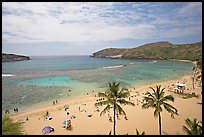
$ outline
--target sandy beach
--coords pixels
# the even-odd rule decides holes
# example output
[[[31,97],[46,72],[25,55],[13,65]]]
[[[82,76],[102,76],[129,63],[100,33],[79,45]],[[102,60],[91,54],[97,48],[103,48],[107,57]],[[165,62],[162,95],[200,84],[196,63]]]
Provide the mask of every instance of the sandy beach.
[[[142,103],[137,103],[137,99],[141,101],[141,96],[147,91],[151,91],[150,86],[161,85],[165,90],[166,95],[170,94],[174,96],[175,100],[174,102],[168,102],[177,108],[179,115],[172,119],[169,113],[167,113],[164,109],[161,114],[162,118],[162,134],[174,135],[177,134],[185,134],[182,129],[182,127],[185,123],[185,118],[196,118],[202,121],[202,105],[196,103],[202,102],[202,87],[198,87],[194,90],[192,90],[192,76],[188,75],[189,76],[183,76],[181,79],[165,81],[157,83],[139,86],[132,86],[129,88],[132,97],[130,98],[135,104],[135,106],[122,106],[125,111],[127,115],[128,120],[124,120],[124,116],[119,116],[116,122],[116,134],[123,134],[136,135],[136,127],[140,132],[145,131],[146,135],[159,135],[158,121],[153,114],[154,109],[142,109]],[[51,105],[45,108],[37,109],[22,113],[18,113],[12,116],[16,122],[18,120],[23,122],[24,133],[30,135],[42,135],[42,129],[46,126],[50,126],[56,130],[48,135],[80,135],[108,135],[111,129],[113,134],[113,122],[110,122],[107,114],[100,116],[100,112],[104,107],[99,107],[99,112],[96,111],[96,107],[94,105],[97,101],[98,97],[94,97],[95,92],[91,94],[80,96],[68,101],[59,102],[55,105]],[[172,92],[167,89],[173,89],[172,83],[174,85],[177,81],[186,83],[186,92],[192,93],[193,91],[200,96],[198,98],[182,99],[179,95]],[[71,130],[66,130],[63,126],[63,121],[70,119],[72,123],[73,129]],[[52,118],[52,120],[47,120],[42,116],[46,114],[47,110]],[[65,111],[64,106],[68,106],[70,107]],[[113,110],[110,111],[110,116],[113,116]],[[77,117],[71,119],[72,114]],[[92,117],[88,117],[88,113],[92,115]],[[26,121],[26,117],[30,118]],[[69,112],[69,115],[66,113]],[[137,91],[139,94],[138,96]]]

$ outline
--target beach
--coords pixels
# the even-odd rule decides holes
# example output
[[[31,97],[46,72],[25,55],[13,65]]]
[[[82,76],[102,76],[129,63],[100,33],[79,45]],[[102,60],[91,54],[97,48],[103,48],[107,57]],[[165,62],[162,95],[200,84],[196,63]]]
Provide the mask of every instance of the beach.
[[[162,126],[162,134],[174,135],[177,134],[185,135],[184,130],[183,132],[182,127],[185,123],[185,119],[188,118],[192,119],[196,118],[202,122],[202,105],[196,103],[202,102],[202,87],[198,87],[194,90],[192,90],[192,75],[186,75],[179,79],[164,81],[156,83],[149,84],[138,86],[132,86],[128,88],[131,92],[130,101],[134,102],[136,106],[122,106],[127,115],[127,121],[123,116],[119,116],[119,119],[116,120],[116,134],[124,135],[122,134],[136,135],[136,128],[140,132],[146,131],[145,132],[146,135],[159,135],[159,130],[158,119],[153,116],[154,109],[142,109],[142,104],[140,101],[137,105],[137,99],[141,101],[141,96],[147,91],[153,92],[149,87],[155,87],[155,85],[161,85],[162,88],[166,88],[164,89],[165,95],[171,94],[175,100],[174,102],[168,102],[171,104],[178,110],[179,115],[172,119],[169,113],[168,114],[164,108],[161,114]],[[94,105],[100,97],[95,97],[97,91],[96,91],[87,95],[82,95],[72,99],[62,102],[58,101],[58,104],[53,105],[51,104],[46,107],[38,109],[31,109],[26,112],[20,112],[16,113],[11,117],[16,121],[21,121],[23,124],[24,134],[33,135],[42,135],[42,129],[46,126],[50,126],[54,128],[54,132],[48,134],[51,135],[108,135],[111,129],[113,135],[113,122],[110,122],[107,114],[100,116],[100,112],[102,111],[105,106],[99,107],[99,112],[96,111],[96,107]],[[185,92],[191,93],[193,92],[199,95],[198,99],[194,97],[193,98],[185,99],[181,98],[180,95],[174,93],[169,89],[174,89],[172,85],[178,82],[183,82],[186,84],[186,88]],[[70,119],[72,124],[72,130],[66,130],[63,126],[63,121]],[[42,116],[46,114],[47,110],[52,118],[52,120],[47,120]],[[109,114],[113,117],[113,110],[111,109]],[[65,112],[64,106],[70,106]],[[91,117],[88,117],[88,113],[92,115]],[[26,117],[28,117],[28,121],[25,121]],[[75,118],[71,118],[74,114]],[[66,114],[69,112],[69,115]]]

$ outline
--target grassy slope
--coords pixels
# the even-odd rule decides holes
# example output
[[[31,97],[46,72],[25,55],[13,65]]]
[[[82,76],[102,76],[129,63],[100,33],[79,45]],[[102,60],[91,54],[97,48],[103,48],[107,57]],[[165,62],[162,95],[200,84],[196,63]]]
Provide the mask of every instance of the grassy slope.
[[[140,58],[159,59],[174,59],[183,60],[198,61],[198,64],[201,64],[202,67],[202,42],[195,43],[191,44],[172,44],[168,42],[155,42],[157,43],[152,43],[143,45],[139,47],[130,49],[119,49],[115,48],[105,49],[92,54],[99,57],[111,56],[116,55],[122,55],[123,58]]]

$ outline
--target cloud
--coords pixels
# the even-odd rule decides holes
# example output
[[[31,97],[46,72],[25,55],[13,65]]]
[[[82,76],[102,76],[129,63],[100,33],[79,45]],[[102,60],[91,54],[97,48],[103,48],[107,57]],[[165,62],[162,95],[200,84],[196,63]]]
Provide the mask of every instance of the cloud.
[[[87,2],[61,3],[53,2],[55,3],[31,2],[28,3],[24,2],[13,3],[2,2],[2,29],[3,41],[7,43],[24,43],[47,42],[63,42],[78,43],[101,42],[114,41],[124,39],[132,39],[145,40],[153,38],[163,38],[184,37],[194,35],[200,33],[202,30],[202,3],[157,3],[130,3],[132,2],[124,3],[107,3],[103,2],[89,3]]]

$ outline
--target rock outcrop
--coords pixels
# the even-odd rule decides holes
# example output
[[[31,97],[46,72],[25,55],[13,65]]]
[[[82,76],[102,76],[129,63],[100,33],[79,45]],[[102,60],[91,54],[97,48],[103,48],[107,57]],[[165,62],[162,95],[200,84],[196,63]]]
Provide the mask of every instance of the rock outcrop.
[[[21,55],[9,54],[2,53],[2,62],[8,62],[17,61],[30,60],[30,57]]]

